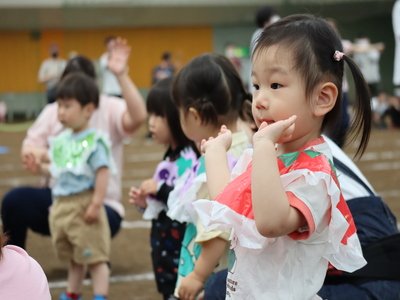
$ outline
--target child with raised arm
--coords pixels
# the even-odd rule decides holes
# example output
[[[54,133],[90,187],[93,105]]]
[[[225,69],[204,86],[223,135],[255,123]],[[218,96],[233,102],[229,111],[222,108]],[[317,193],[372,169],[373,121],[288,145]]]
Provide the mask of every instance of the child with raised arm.
[[[129,195],[129,202],[135,205],[140,209],[144,211],[143,218],[152,221],[150,236],[153,270],[158,290],[163,296],[164,300],[173,299],[182,240],[185,229],[185,224],[171,219],[166,215],[168,195],[174,187],[176,181],[189,168],[196,162],[199,155],[197,148],[184,134],[180,125],[178,111],[171,98],[172,78],[168,78],[158,81],[150,90],[146,102],[147,111],[149,115],[149,131],[156,142],[167,147],[163,160],[159,163],[152,178],[143,181],[139,187],[131,187]]]
[[[179,110],[181,126],[186,136],[198,146],[203,138],[217,135],[222,124],[229,124],[233,132],[233,142],[228,153],[230,165],[234,165],[240,155],[249,145],[249,141],[245,132],[237,127],[239,117],[245,118],[242,108],[246,108],[247,100],[252,99],[245,90],[242,82],[236,70],[229,60],[223,56],[212,54],[205,54],[195,58],[184,67],[176,76],[173,86],[173,98]],[[182,299],[194,298],[201,291],[206,280],[216,267],[222,263],[221,259],[227,251],[229,232],[218,231],[205,233],[193,217],[191,205],[193,201],[200,198],[209,197],[210,188],[205,173],[204,157],[200,157],[194,166],[183,176],[176,183],[174,190],[170,193],[168,201],[168,215],[173,219],[187,223],[181,251],[181,255],[178,273],[178,278],[175,295]]]
[[[350,58],[343,54],[340,39],[325,20],[309,15],[294,15],[282,19],[266,28],[263,32],[252,56],[252,79],[254,88],[252,108],[254,119],[259,129],[253,136],[254,151],[244,154],[237,164],[243,172],[229,183],[226,179],[229,175],[225,152],[231,141],[231,133],[226,127],[222,127],[219,136],[202,142],[202,149],[205,154],[207,178],[214,181],[222,191],[215,201],[199,200],[193,204],[203,224],[209,230],[232,228],[231,247],[226,292],[226,299],[321,299],[316,295],[323,283],[329,263],[335,268],[351,272],[365,265],[352,216],[343,198],[333,165],[330,150],[320,133],[325,129],[336,125],[340,113],[341,85],[345,61],[351,70],[357,90],[355,117],[352,125],[353,137],[361,136],[357,150],[357,155],[362,155],[367,145],[371,126],[371,112],[368,88],[358,68]]]
[[[53,203],[50,209],[49,220],[52,240],[58,257],[62,260],[69,263],[67,291],[60,296],[59,300],[70,300],[81,299],[82,284],[87,266],[92,278],[94,295],[93,300],[107,299],[109,282],[109,268],[107,264],[109,260],[111,235],[104,206],[104,201],[111,164],[109,143],[107,138],[97,130],[89,127],[88,123],[92,114],[98,105],[99,93],[96,83],[93,79],[81,73],[70,73],[58,85],[56,92],[56,97],[58,104],[58,119],[67,129],[54,138],[50,140],[49,159],[50,163],[49,170],[54,182],[52,187]]]

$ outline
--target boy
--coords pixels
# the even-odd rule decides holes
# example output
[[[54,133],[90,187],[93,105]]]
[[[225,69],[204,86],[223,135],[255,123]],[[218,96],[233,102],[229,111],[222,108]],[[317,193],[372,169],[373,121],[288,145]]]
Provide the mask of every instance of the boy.
[[[110,251],[110,231],[103,202],[106,191],[110,165],[110,152],[108,140],[93,128],[89,128],[88,122],[99,101],[99,91],[93,79],[81,73],[72,73],[64,78],[58,85],[56,92],[56,97],[58,104],[58,119],[66,129],[50,141],[49,159],[50,163],[49,170],[53,180],[52,192],[54,201],[50,211],[49,220],[52,240],[58,256],[61,260],[69,262],[67,291],[60,296],[59,300],[70,300],[81,299],[80,294],[87,265],[93,282],[94,300],[106,299],[108,292],[109,269],[107,265]]]

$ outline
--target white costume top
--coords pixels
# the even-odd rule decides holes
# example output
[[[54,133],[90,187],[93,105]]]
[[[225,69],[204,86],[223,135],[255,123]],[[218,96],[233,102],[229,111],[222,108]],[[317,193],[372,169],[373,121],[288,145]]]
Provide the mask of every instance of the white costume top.
[[[316,295],[323,283],[329,263],[341,270],[352,272],[365,265],[352,216],[342,195],[334,172],[331,166],[332,157],[328,146],[321,137],[300,151],[279,156],[278,163],[282,183],[287,195],[290,205],[298,209],[306,219],[307,225],[288,235],[275,238],[264,238],[257,230],[252,209],[251,188],[251,166],[252,150],[246,151],[235,167],[235,173],[240,173],[217,198],[216,201],[200,200],[193,204],[205,228],[209,230],[232,228],[226,299],[251,299],[296,300],[321,299]]]

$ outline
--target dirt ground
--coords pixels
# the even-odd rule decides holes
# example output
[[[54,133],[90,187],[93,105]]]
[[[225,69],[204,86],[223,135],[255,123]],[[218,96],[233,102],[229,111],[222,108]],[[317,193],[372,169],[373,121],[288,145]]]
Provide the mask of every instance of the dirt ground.
[[[155,166],[162,157],[163,151],[162,147],[155,145],[145,138],[145,128],[125,144],[125,157],[123,181],[123,193],[127,211],[123,229],[113,241],[111,261],[112,269],[112,278],[109,299],[123,300],[145,300],[162,299],[156,290],[152,275],[149,251],[149,224],[141,221],[141,216],[134,208],[128,205],[127,200],[128,189],[133,184],[138,184],[142,180],[151,176]],[[400,217],[400,131],[373,131],[368,149],[362,160],[357,163],[378,192],[386,201],[398,217]],[[37,183],[37,178],[24,171],[20,165],[19,154],[21,142],[25,134],[24,130],[19,132],[0,132],[0,146],[8,147],[8,153],[0,154],[0,200],[9,189],[22,185],[33,185]],[[66,270],[64,266],[58,262],[54,254],[49,238],[30,232],[28,237],[27,250],[43,267],[50,282],[53,299],[58,299],[59,293],[65,289]],[[84,293],[85,299],[91,299],[90,286],[86,285]],[[354,150],[350,145],[346,150],[350,155]]]

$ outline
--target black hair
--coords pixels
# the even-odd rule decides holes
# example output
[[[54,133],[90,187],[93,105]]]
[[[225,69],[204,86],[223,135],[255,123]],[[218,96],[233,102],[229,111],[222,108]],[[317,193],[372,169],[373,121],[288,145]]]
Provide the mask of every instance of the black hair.
[[[171,58],[171,53],[168,51],[167,51],[163,53],[161,57],[162,60],[170,60]]]
[[[263,28],[265,24],[266,23],[270,21],[271,17],[275,15],[276,13],[273,7],[269,6],[262,6],[256,11],[255,18],[255,24],[256,24],[258,28]]]
[[[197,148],[192,141],[187,138],[182,130],[179,118],[179,112],[177,108],[173,102],[171,94],[172,82],[172,78],[166,78],[161,80],[154,84],[150,90],[146,100],[146,107],[148,114],[153,114],[165,118],[169,127],[172,137],[176,144],[178,148],[183,148],[187,146],[191,146],[195,150],[197,154],[199,154]]]
[[[242,81],[237,71],[230,61],[225,56],[207,53],[199,56],[193,59],[179,71],[174,80],[172,91],[173,99],[178,108],[188,111],[191,107],[197,110],[204,124],[211,124],[217,126],[234,121],[239,116],[246,121],[251,113],[251,96],[245,89]]]
[[[55,96],[57,100],[69,99],[74,98],[80,103],[82,107],[90,103],[93,103],[97,109],[99,102],[99,90],[96,83],[94,79],[80,72],[74,72],[67,75],[57,84]]]
[[[88,76],[94,79],[96,79],[96,75],[95,68],[91,60],[84,56],[79,55],[69,59],[63,72],[61,76],[61,79],[65,77],[67,75],[74,72],[82,72]]]
[[[259,39],[252,57],[263,54],[261,53],[274,45],[288,49],[293,53],[294,69],[299,73],[303,80],[306,87],[305,90],[306,97],[310,96],[317,85],[326,80],[330,81],[335,84],[338,90],[338,95],[335,105],[331,111],[326,114],[322,125],[321,132],[325,132],[328,136],[340,126],[342,83],[344,68],[344,62],[347,62],[353,77],[356,91],[355,114],[350,127],[350,141],[354,141],[361,134],[361,138],[356,152],[356,156],[361,156],[364,152],[368,144],[371,127],[371,115],[370,96],[368,87],[361,72],[353,60],[349,57],[345,55],[338,61],[334,59],[334,55],[335,51],[343,52],[342,44],[338,35],[330,24],[323,19],[312,15],[303,14],[305,15],[292,15],[284,18],[264,29]]]

